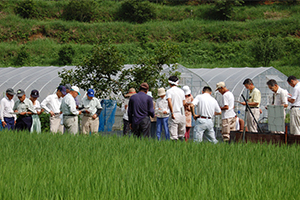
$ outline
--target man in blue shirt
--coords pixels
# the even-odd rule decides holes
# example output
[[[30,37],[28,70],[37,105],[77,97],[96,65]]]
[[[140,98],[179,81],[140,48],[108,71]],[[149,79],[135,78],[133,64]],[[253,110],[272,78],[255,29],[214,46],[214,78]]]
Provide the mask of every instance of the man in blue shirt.
[[[147,83],[142,83],[140,86],[139,91],[138,93],[130,97],[129,103],[128,106],[128,114],[130,126],[132,130],[134,135],[138,137],[144,136],[145,137],[150,137],[150,127],[151,123],[150,118],[149,116],[154,117],[154,114],[153,101],[151,97],[147,95],[147,93],[149,89],[149,87]]]

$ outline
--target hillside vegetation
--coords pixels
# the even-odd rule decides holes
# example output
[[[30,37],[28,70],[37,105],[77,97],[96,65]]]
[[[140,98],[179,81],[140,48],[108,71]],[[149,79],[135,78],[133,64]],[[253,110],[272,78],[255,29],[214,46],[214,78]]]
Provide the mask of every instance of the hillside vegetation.
[[[92,7],[91,15],[81,15],[71,22],[69,16],[76,16],[75,13],[67,13],[66,9],[73,1],[26,1],[32,7],[26,8],[33,11],[21,15],[19,8],[23,1],[11,1],[1,1],[0,8],[0,29],[1,67],[20,66],[79,65],[84,58],[88,56],[94,45],[108,43],[115,45],[117,49],[125,55],[126,59],[125,63],[135,63],[139,58],[152,53],[159,42],[167,42],[177,45],[181,54],[178,62],[187,67],[250,67],[273,66],[287,75],[295,75],[300,78],[299,64],[300,48],[300,5],[288,4],[278,2],[266,5],[257,4],[253,5],[244,4],[238,5],[231,5],[233,9],[226,19],[216,19],[214,3],[190,5],[174,5],[159,1],[165,3],[151,3],[147,2],[154,14],[137,16],[140,21],[134,22],[122,16],[121,8],[125,1],[102,0],[94,1],[86,0],[88,6],[81,8],[87,10]],[[78,11],[83,14],[83,9]],[[65,58],[68,62],[62,62]],[[77,9],[68,9],[72,11]]]

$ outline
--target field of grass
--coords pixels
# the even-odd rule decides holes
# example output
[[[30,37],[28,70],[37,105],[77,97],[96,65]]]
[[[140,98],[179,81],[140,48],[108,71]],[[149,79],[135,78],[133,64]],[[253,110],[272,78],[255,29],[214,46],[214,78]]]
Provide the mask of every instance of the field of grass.
[[[0,198],[5,199],[299,199],[299,193],[298,183],[300,178],[299,167],[299,146],[281,146],[261,144],[222,144],[213,145],[209,143],[188,143],[165,141],[161,141],[112,136],[87,136],[55,135],[44,133],[38,135],[25,132],[13,132],[1,131],[0,136]]]

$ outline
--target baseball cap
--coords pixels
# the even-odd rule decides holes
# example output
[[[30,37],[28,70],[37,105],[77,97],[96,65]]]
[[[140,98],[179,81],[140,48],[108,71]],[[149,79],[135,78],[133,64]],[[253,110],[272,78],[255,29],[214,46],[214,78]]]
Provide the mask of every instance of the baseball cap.
[[[94,97],[94,90],[93,89],[89,89],[87,92],[87,96],[92,97]]]
[[[61,85],[56,89],[60,91],[62,91],[60,92],[64,95],[66,95],[66,87],[62,85]]]
[[[148,84],[144,82],[144,83],[141,84],[140,87],[141,88],[148,90],[149,89],[149,85]]]
[[[69,84],[67,84],[65,85],[66,89],[67,89],[71,90],[71,85]]]
[[[71,89],[72,91],[76,91],[78,94],[79,95],[80,95],[79,88],[76,86],[72,86]]]
[[[11,95],[15,95],[14,90],[12,88],[8,88],[6,91],[7,94]]]
[[[25,93],[25,91],[21,89],[18,89],[17,92],[17,97],[22,97]]]
[[[31,91],[31,95],[34,99],[35,98],[39,97],[39,91],[34,89],[34,90]]]
[[[222,87],[225,87],[225,82],[219,82],[218,84],[217,82],[216,89],[217,90]]]

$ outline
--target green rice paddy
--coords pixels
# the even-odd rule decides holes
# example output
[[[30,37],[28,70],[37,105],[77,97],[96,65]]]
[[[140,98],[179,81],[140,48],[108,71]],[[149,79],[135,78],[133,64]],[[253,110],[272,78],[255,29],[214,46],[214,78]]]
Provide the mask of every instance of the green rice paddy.
[[[15,132],[1,131],[0,136],[0,199],[299,199],[300,162],[299,147],[295,145],[291,146],[284,146],[261,144],[226,144],[222,143],[215,145],[208,143],[158,141],[151,139],[139,139],[131,137],[105,136],[89,136],[53,135],[49,133],[38,134],[30,134],[26,132]]]

